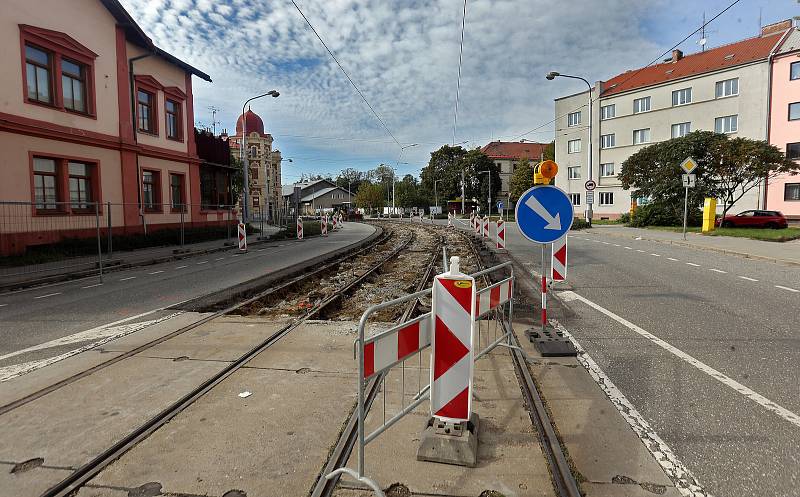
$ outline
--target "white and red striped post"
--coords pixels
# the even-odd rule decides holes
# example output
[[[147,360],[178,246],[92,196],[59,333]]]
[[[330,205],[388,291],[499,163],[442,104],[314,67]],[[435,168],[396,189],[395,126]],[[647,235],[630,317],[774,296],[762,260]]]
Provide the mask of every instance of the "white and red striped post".
[[[449,211],[448,214],[448,222],[447,226],[450,227],[452,227],[453,226],[452,221],[453,216]]]
[[[240,251],[247,252],[246,226],[245,223],[239,221],[238,226],[238,247]]]
[[[337,217],[334,215],[332,218],[332,228],[334,231],[338,229],[338,224]]]
[[[551,260],[551,281],[556,282],[565,280],[567,275],[567,235],[553,242]]]
[[[496,226],[497,227],[496,236],[496,246],[497,250],[504,250],[506,245],[505,238],[505,230],[504,221],[502,219],[498,219]]]
[[[541,322],[542,332],[544,332],[547,326],[547,277],[543,273],[541,278],[542,284],[542,288],[541,292],[542,298],[542,303]]]
[[[482,230],[483,238],[489,238],[489,217],[488,215],[483,218],[482,225]]]
[[[297,235],[296,235],[298,240],[303,240],[303,223],[302,219],[299,215],[297,218],[297,226],[296,224]]]
[[[321,232],[322,236],[327,236],[328,234],[328,216],[326,215],[321,218]]]

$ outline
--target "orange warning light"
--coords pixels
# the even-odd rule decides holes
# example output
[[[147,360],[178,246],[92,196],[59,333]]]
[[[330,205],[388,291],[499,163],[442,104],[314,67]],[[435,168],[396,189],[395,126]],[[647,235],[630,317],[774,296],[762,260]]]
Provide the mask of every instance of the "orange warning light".
[[[548,160],[544,160],[539,166],[539,173],[544,177],[550,179],[554,178],[557,174],[558,170],[558,165],[554,161]]]

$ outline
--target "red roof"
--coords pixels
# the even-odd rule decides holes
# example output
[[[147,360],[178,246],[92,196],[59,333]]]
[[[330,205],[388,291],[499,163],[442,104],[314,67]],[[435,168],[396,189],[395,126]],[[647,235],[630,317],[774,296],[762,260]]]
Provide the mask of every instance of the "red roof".
[[[249,109],[248,109],[244,115],[246,122],[246,130],[248,135],[253,132],[256,132],[264,136],[264,125],[262,119],[255,113]],[[242,117],[240,114],[236,124],[236,134],[241,136],[242,132]]]
[[[482,148],[482,152],[492,159],[518,159],[526,157],[532,160],[538,160],[542,155],[547,144],[526,142],[503,142],[498,141],[490,143]]]
[[[667,62],[658,64],[641,69],[632,70],[618,75],[603,83],[604,91],[601,95],[606,96],[653,85],[722,69],[760,60],[766,59],[784,35],[786,30],[779,31],[714,48],[698,53],[685,56],[674,62]]]

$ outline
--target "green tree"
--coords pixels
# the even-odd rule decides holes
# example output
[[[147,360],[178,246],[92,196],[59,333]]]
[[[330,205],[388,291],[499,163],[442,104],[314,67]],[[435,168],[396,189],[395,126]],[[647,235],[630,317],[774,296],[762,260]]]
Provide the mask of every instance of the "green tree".
[[[383,185],[379,184],[374,184],[365,181],[360,186],[354,200],[357,207],[365,209],[368,213],[372,213],[376,209],[380,209],[386,205],[385,190]]]
[[[462,159],[461,163],[462,167],[465,172],[465,189],[466,197],[476,199],[483,213],[491,212],[490,206],[488,205],[489,185],[491,185],[491,194],[492,204],[496,204],[498,194],[502,186],[498,168],[492,160],[477,148],[468,152]],[[483,171],[489,171],[489,174],[484,173]]]
[[[478,149],[468,151],[459,146],[444,145],[436,151],[431,153],[431,158],[428,165],[421,172],[421,191],[429,201],[429,205],[434,205],[434,190],[438,195],[440,206],[446,206],[446,201],[461,197],[461,180],[463,171],[465,194],[467,198],[477,200],[483,212],[487,212],[487,204],[490,181],[488,175],[480,171],[490,171],[493,204],[501,187],[501,182],[498,169],[492,160]]]
[[[340,172],[335,181],[338,186],[346,190],[349,186],[351,192],[357,192],[361,184],[366,178],[366,173],[352,168],[346,168]]]
[[[543,156],[544,160],[550,160],[555,161],[555,141],[553,141],[548,144],[545,147],[543,152]]]
[[[527,157],[521,158],[514,171],[511,178],[509,187],[511,200],[516,202],[522,194],[534,185],[533,178],[533,167]]]

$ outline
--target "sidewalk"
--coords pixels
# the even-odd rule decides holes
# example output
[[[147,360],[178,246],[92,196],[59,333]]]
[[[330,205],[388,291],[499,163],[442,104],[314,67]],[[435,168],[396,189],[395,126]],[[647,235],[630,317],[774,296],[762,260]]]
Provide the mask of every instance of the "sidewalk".
[[[634,239],[638,237],[645,240],[684,246],[703,250],[712,251],[748,258],[765,260],[792,265],[800,265],[800,239],[787,242],[770,242],[737,237],[715,236],[710,236],[689,232],[684,241],[682,233],[611,225],[595,225],[594,227],[584,231],[591,234],[601,234],[624,238]]]

